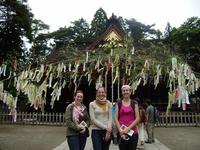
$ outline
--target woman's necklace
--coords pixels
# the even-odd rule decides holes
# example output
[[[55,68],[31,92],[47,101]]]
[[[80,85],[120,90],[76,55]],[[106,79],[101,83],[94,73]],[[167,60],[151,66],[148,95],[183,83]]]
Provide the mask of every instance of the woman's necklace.
[[[123,103],[124,106],[129,106],[130,104],[130,99],[123,99],[122,103]]]

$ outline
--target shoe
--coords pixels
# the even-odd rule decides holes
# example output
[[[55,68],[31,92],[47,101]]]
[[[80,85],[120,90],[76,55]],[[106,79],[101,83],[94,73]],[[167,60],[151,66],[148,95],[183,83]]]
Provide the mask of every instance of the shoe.
[[[150,141],[145,141],[145,143],[149,144],[153,143]]]
[[[113,144],[116,145],[118,145],[118,141],[117,138],[114,138],[113,140]]]
[[[141,146],[143,146],[144,145],[144,141],[141,141]]]
[[[152,140],[152,143],[155,143],[155,140]]]

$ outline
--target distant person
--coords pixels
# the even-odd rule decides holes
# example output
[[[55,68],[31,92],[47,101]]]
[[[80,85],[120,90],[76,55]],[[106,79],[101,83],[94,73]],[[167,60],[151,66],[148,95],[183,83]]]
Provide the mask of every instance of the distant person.
[[[143,105],[142,105],[140,106],[139,107],[140,121],[138,126],[139,128],[139,139],[140,145],[144,145],[146,133],[146,129],[145,126],[147,122],[147,116],[146,111]]]
[[[151,143],[155,142],[154,137],[154,123],[155,125],[154,118],[154,106],[152,106],[151,101],[150,99],[147,99],[147,107],[146,111],[147,115],[147,122],[146,126],[148,138],[146,142],[145,140],[145,143]]]
[[[84,96],[82,91],[78,90],[79,91],[76,91],[74,98],[74,102],[73,102],[67,106],[66,111],[66,116],[65,114],[66,120],[67,129],[66,134],[67,140],[70,150],[84,150],[87,139],[88,135],[89,137],[89,132],[88,127],[90,126],[90,122],[89,115],[87,111],[87,109],[83,104],[83,98]]]
[[[118,130],[119,148],[121,150],[135,150],[137,149],[138,137],[138,128],[137,126],[139,122],[139,111],[138,104],[137,102],[130,99],[131,91],[131,87],[128,85],[123,85],[122,88],[121,87],[123,97],[122,100],[121,100],[116,103],[115,120],[116,125]]]
[[[111,141],[112,123],[112,104],[106,99],[106,95],[104,87],[98,87],[96,93],[96,99],[89,104],[89,111],[92,125],[91,126],[92,132],[91,139],[92,137],[93,150],[109,150],[110,143]]]

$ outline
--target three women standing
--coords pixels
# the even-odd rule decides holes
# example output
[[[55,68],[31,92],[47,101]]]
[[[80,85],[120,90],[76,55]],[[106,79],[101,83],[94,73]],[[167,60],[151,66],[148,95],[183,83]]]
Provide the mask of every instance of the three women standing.
[[[109,150],[110,143],[111,141],[112,123],[112,106],[110,102],[106,99],[106,95],[105,90],[103,87],[99,87],[96,92],[96,99],[90,103],[89,108],[89,112],[92,124],[91,126],[92,132],[91,136],[92,138],[93,150]]]
[[[91,119],[92,124],[91,127],[92,131],[91,135],[93,147],[94,150],[109,150],[111,140],[112,124],[112,105],[106,98],[106,93],[104,87],[98,87],[96,94],[96,99],[89,104],[89,110],[90,118],[89,117],[86,107],[82,104],[83,98],[83,91],[77,91],[75,95],[75,99],[73,103],[68,105],[66,112],[67,134],[67,139],[70,150],[83,150],[85,146],[88,135],[86,131],[90,124],[90,119]],[[137,146],[138,138],[138,130],[137,126],[139,122],[139,110],[137,102],[130,99],[131,89],[129,85],[122,85],[122,91],[123,99],[116,103],[115,114],[115,123],[117,127],[118,131],[119,147],[120,150],[136,150]]]

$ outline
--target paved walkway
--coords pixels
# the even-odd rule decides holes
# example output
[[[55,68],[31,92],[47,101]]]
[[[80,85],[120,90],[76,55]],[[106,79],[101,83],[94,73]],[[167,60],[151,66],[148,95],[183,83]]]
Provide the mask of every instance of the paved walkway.
[[[68,145],[66,141],[65,133],[66,127],[52,126],[27,125],[6,125],[0,124],[0,150],[36,150],[34,149],[43,150],[69,150]],[[199,127],[177,127],[173,128],[171,127],[167,128],[165,127],[163,128],[155,128],[155,137],[157,138],[153,144],[146,144],[142,147],[138,146],[138,150],[194,150],[198,150],[200,147],[200,141],[199,143],[200,136],[200,132]],[[91,136],[90,138],[89,136],[86,146],[85,150],[92,150]],[[111,144],[110,150],[116,150],[119,148],[115,145]]]
[[[166,146],[156,139],[155,142],[156,143],[150,144],[146,144],[143,146],[138,146],[138,150],[170,150],[170,149],[166,147]],[[68,146],[67,141],[65,141],[59,145],[55,148],[53,149],[56,150],[69,150]],[[87,143],[85,149],[88,150],[92,150],[92,144],[90,136],[87,141]],[[118,146],[111,143],[110,148],[112,150],[118,150]]]

